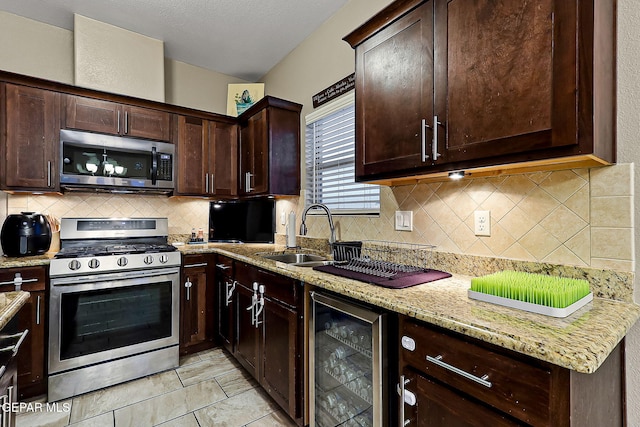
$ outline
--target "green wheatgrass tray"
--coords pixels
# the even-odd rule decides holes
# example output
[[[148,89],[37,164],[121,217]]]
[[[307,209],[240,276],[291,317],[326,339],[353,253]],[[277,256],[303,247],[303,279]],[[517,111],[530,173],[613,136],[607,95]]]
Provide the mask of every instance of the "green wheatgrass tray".
[[[536,313],[560,318],[567,317],[593,300],[593,295],[590,291],[588,280],[563,278],[554,276],[512,271],[503,271],[492,274],[471,279],[471,288],[468,292],[469,298]]]

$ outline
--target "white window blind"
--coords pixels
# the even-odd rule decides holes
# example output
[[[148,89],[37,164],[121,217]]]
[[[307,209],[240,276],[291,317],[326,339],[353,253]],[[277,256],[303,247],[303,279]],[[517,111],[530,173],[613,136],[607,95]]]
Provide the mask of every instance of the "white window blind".
[[[306,164],[306,191],[305,204],[322,203],[328,206],[333,214],[379,213],[380,205],[380,191],[378,185],[355,183],[355,118],[354,95],[350,93],[306,116],[305,160]]]

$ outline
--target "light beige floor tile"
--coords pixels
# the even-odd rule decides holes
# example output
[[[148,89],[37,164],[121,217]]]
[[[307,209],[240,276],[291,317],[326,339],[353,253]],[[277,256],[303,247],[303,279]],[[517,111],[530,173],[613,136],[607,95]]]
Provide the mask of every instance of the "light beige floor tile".
[[[180,357],[179,362],[179,366],[182,366],[190,364],[197,362],[202,360],[198,354],[190,354],[192,355],[188,355]]]
[[[227,396],[231,397],[258,386],[258,383],[247,373],[242,369],[238,368],[215,378],[222,388]]]
[[[250,390],[213,404],[195,412],[196,417],[201,427],[240,427],[259,419],[279,409],[260,389],[252,389]]]
[[[71,400],[64,400],[66,401],[57,402],[56,409],[48,410],[46,404],[38,409],[25,412],[18,414],[14,414],[16,422],[16,427],[57,427],[68,426],[71,412],[63,409],[70,407],[63,404],[71,404]]]
[[[229,354],[221,347],[216,347],[216,348],[205,350],[196,354],[202,359],[223,357],[228,358]]]
[[[69,427],[114,427],[114,415],[112,411],[100,415],[92,418],[86,419],[77,423],[71,424],[70,423]]]
[[[286,415],[282,412],[278,411],[270,414],[262,418],[247,425],[246,427],[296,427],[296,424]]]
[[[188,414],[183,416],[169,421],[158,425],[162,427],[199,427],[198,423],[193,412]]]
[[[188,386],[204,380],[210,379],[215,377],[237,369],[235,362],[225,355],[225,357],[208,358],[199,362],[180,367],[176,371],[180,378],[184,386]]]
[[[226,398],[225,393],[214,379],[205,381],[149,399],[115,410],[115,427],[123,427],[130,426],[134,427],[155,425],[168,421]]]
[[[183,387],[175,371],[175,369],[104,389],[82,395],[73,399],[73,403],[71,417],[71,422],[77,422],[103,413],[112,411],[118,408],[175,390]]]

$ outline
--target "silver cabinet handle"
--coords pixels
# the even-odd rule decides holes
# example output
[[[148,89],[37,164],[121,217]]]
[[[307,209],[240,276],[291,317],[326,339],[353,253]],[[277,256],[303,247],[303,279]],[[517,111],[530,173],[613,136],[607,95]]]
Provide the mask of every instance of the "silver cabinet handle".
[[[433,129],[433,134],[432,153],[433,159],[434,161],[438,159],[441,155],[438,151],[438,126],[442,126],[442,122],[438,121],[438,116],[434,114]]]
[[[245,190],[246,192],[250,192],[254,190],[253,189],[251,186],[251,179],[253,175],[251,172],[246,172],[245,175]]]
[[[257,308],[255,312],[255,321],[254,323],[257,329],[258,325],[262,323],[262,321],[259,321],[259,317],[262,312],[264,308],[264,298],[265,286],[263,285],[259,285],[258,290],[258,291],[260,295],[258,300],[257,301]]]
[[[39,325],[40,325],[41,321],[40,316],[41,296],[39,295],[37,296],[36,313],[36,324]]]
[[[488,388],[492,388],[492,383],[488,380],[489,376],[486,374],[481,377],[478,377],[454,366],[442,361],[442,355],[439,355],[435,357],[430,356],[426,356],[426,360],[461,376],[484,386]]]
[[[235,281],[231,282],[228,281],[225,283],[226,287],[226,299],[225,304],[227,307],[231,304],[232,300],[233,293],[235,289],[237,281],[233,280]]]
[[[52,165],[51,161],[47,161],[47,187],[49,187],[49,189],[52,185],[52,174],[51,165]]]
[[[407,379],[406,380],[404,375],[400,375],[400,382],[397,386],[397,391],[399,395],[400,399],[399,406],[399,426],[405,426],[409,424],[411,420],[405,420],[405,412],[404,408],[405,398],[405,392],[406,394],[405,386],[411,381]]]
[[[215,193],[214,180],[214,175],[212,172],[210,175],[211,184],[210,182],[210,191],[213,195]]]
[[[422,162],[426,162],[426,161],[429,157],[426,153],[426,129],[430,127],[426,122],[426,119],[422,119],[421,122],[421,160]]]
[[[223,265],[225,264],[216,264],[216,267],[222,270],[227,270],[231,268],[231,266]]]
[[[125,135],[128,134],[129,128],[128,112],[126,111],[125,110],[124,125],[124,133]]]
[[[209,178],[208,180],[209,174],[207,173],[205,173],[205,193],[209,193]]]
[[[253,282],[253,289],[252,302],[250,307],[246,308],[247,311],[251,310],[251,324],[255,326],[255,321],[256,319],[255,314],[255,310],[258,300],[257,294],[258,286],[257,282]]]
[[[183,268],[188,268],[203,267],[208,265],[208,263],[204,262],[206,263],[199,263],[184,265]]]
[[[8,401],[11,407],[14,402],[14,398],[13,393],[14,386],[10,386],[7,391]],[[13,414],[11,410],[10,408],[10,410],[5,412],[7,412],[7,421],[6,426],[11,426],[12,424],[12,418]]]
[[[5,282],[0,282],[0,286],[7,285],[14,285],[16,288],[16,290],[20,290],[22,284],[27,283],[37,282],[38,280],[37,278],[29,279],[24,279],[21,277],[21,273],[15,273],[14,280]]]
[[[119,135],[120,131],[120,110],[118,110],[117,113],[117,132]]]
[[[193,284],[187,276],[187,279],[184,285],[186,289],[186,300],[189,301],[190,299],[190,288],[191,288]]]
[[[19,336],[20,337],[16,344],[0,349],[0,352],[12,352],[13,356],[14,356],[18,353],[19,349],[29,332],[30,331],[26,328],[23,332],[3,337],[7,339],[15,338]]]

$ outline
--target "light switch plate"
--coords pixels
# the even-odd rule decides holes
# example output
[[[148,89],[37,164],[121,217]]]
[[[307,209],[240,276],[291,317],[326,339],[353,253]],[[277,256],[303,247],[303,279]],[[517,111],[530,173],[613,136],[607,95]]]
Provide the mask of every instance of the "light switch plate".
[[[395,211],[395,230],[400,231],[413,231],[413,211]]]

